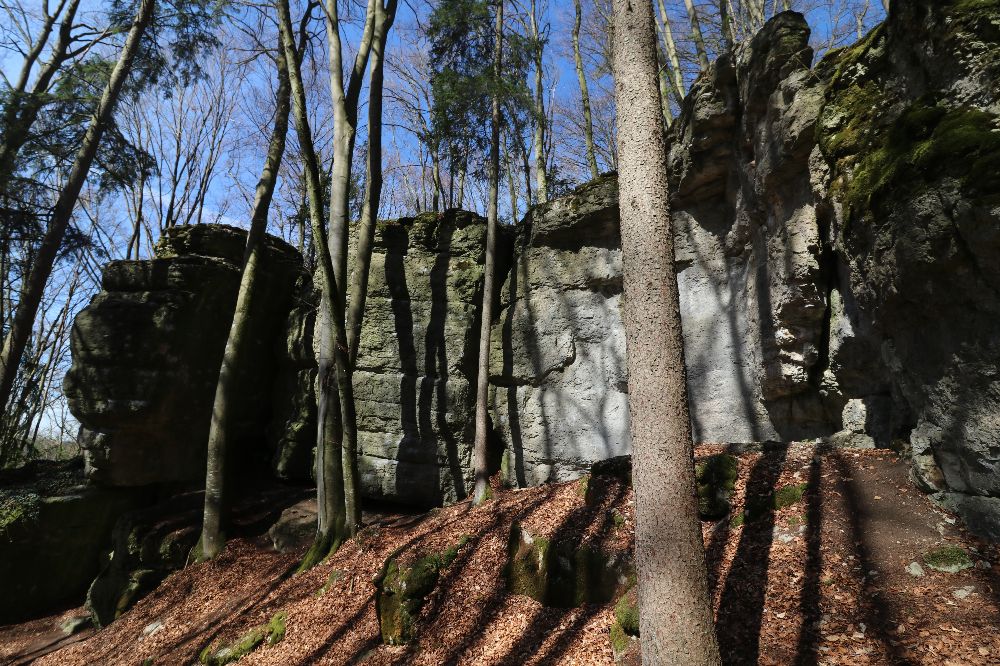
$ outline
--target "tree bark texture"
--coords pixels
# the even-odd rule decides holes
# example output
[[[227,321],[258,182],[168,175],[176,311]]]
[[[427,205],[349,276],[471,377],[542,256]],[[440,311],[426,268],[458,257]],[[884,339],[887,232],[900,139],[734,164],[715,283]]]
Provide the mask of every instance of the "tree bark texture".
[[[707,572],[695,491],[693,450],[687,399],[683,344],[670,215],[664,129],[658,90],[656,49],[652,3],[633,0],[613,0],[613,61],[618,119],[618,144],[624,297],[623,314],[626,338],[636,510],[635,544],[639,591],[640,638],[644,665],[708,665],[720,663],[707,581]]]

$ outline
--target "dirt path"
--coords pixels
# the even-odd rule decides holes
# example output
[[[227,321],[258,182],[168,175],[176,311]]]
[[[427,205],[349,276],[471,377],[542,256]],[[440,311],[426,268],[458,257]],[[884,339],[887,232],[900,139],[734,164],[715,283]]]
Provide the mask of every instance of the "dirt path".
[[[414,518],[386,519],[340,550],[331,560],[300,576],[283,577],[297,557],[270,552],[262,541],[235,540],[217,561],[179,571],[116,623],[92,636],[37,660],[41,665],[102,664],[192,664],[208,642],[236,637],[282,610],[289,614],[285,640],[253,651],[240,664],[613,664],[609,640],[612,603],[565,610],[544,607],[528,598],[507,593],[502,573],[510,525],[516,519],[540,535],[596,544],[607,551],[628,554],[632,527],[631,491],[613,481],[604,487],[597,506],[585,506],[578,482],[499,494],[496,501],[473,511],[464,503]],[[719,636],[727,664],[1000,664],[1000,589],[997,548],[973,540],[909,484],[905,465],[889,453],[834,451],[820,455],[805,445],[742,455],[732,517],[749,507],[749,519],[729,518],[703,528],[717,610]],[[440,552],[464,536],[470,537],[421,611],[416,642],[404,648],[381,645],[372,580],[388,555],[403,546],[403,553]],[[951,574],[933,571],[924,562],[922,554],[949,543],[964,548],[976,566]],[[790,502],[778,510],[761,510],[757,498],[775,492]],[[699,455],[720,452],[722,447],[699,447]]]

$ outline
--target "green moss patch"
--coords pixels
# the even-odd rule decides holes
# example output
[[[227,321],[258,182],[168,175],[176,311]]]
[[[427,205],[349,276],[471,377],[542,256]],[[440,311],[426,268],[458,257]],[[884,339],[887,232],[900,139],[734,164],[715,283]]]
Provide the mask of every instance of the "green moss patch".
[[[639,615],[637,601],[632,593],[626,593],[620,598],[615,607],[615,621],[623,630],[628,635],[639,636]]]
[[[735,517],[730,523],[734,528],[756,520],[775,511],[795,505],[801,502],[808,487],[806,483],[784,486],[765,496],[760,496],[748,499],[743,513]]]
[[[979,110],[963,108],[950,109],[918,102],[907,109],[889,131],[879,138],[878,145],[860,160],[845,188],[846,200],[854,216],[876,208],[889,193],[895,198],[915,192],[927,184],[946,176],[956,179],[965,191],[973,194],[994,191],[1000,187],[1000,119]]]
[[[924,563],[930,568],[937,571],[948,573],[955,573],[973,566],[973,562],[967,552],[960,547],[952,545],[947,545],[932,550],[923,554]]]
[[[432,592],[438,581],[441,571],[449,566],[457,557],[459,552],[471,538],[464,535],[459,542],[440,553],[434,553],[421,557],[409,565],[401,565],[396,554],[385,563],[382,574],[376,581],[376,600],[382,640],[387,645],[404,645],[415,637],[416,620],[427,596]]]
[[[637,590],[633,587],[619,598],[615,606],[614,615],[610,630],[610,637],[613,651],[617,660],[627,652],[632,642],[640,635],[639,628],[639,618]]]
[[[199,656],[200,662],[209,666],[222,666],[237,661],[254,650],[262,644],[274,645],[283,640],[286,632],[287,614],[282,611],[273,616],[268,623],[252,629],[230,644],[211,644],[203,649]]]
[[[571,543],[553,543],[545,538],[533,535],[516,522],[512,527],[508,547],[508,562],[505,568],[505,575],[510,593],[528,596],[548,607],[571,608],[587,603],[607,603],[628,586],[633,567],[631,563],[590,546]]]

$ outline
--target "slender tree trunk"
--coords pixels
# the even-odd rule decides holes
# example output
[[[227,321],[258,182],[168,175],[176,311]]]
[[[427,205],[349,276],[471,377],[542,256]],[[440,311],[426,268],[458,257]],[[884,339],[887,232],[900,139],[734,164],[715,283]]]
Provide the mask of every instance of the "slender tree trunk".
[[[530,25],[535,43],[533,47],[534,73],[534,104],[535,120],[533,136],[535,159],[536,189],[538,203],[543,203],[547,201],[548,184],[546,143],[547,119],[545,108],[543,77],[543,53],[544,46],[538,26],[536,0],[531,0],[530,15]]]
[[[228,494],[226,486],[226,471],[229,441],[232,437],[233,417],[231,410],[234,396],[239,390],[238,368],[245,359],[250,334],[249,325],[258,280],[262,249],[271,204],[284,151],[291,103],[288,70],[283,52],[280,48],[277,58],[278,82],[274,125],[263,170],[256,188],[254,205],[243,262],[241,280],[233,318],[223,358],[216,390],[208,441],[204,515],[201,539],[201,555],[205,560],[214,558],[225,544],[223,525],[228,507]]]
[[[661,20],[660,29],[662,33],[664,46],[668,60],[671,78],[678,103],[682,102],[686,94],[681,66],[678,55],[675,42],[672,35],[672,31],[663,0],[658,0],[658,6]]]
[[[458,186],[455,206],[461,209],[464,207],[465,193],[465,180],[467,171],[467,167],[464,163],[458,174]]]
[[[631,0],[613,0],[614,32],[613,53],[618,129],[624,305],[636,510],[635,547],[638,572],[640,633],[643,661],[646,665],[689,664],[701,666],[720,663],[707,580],[707,572],[695,490],[693,451],[687,398],[683,344],[670,215],[664,129],[658,98],[656,49],[652,5]]]
[[[308,113],[300,63],[301,50],[296,47],[287,0],[276,0],[283,49],[288,67],[294,122],[302,156],[310,221],[316,260],[316,272],[320,283],[321,301],[317,321],[318,358],[316,475],[318,508],[316,539],[301,563],[300,570],[309,568],[337,549],[344,539],[346,519],[344,505],[342,460],[340,449],[341,417],[335,382],[334,359],[335,338],[332,332],[331,315],[335,307],[336,286],[323,217],[323,193],[318,162],[308,121]],[[300,27],[300,36],[304,29],[304,22]]]
[[[347,338],[346,309],[349,228],[348,201],[353,152],[356,137],[358,102],[363,77],[371,50],[376,10],[374,6],[383,0],[368,0],[366,20],[348,84],[345,90],[342,67],[342,51],[337,0],[327,0],[326,21],[330,67],[330,80],[334,121],[334,160],[331,187],[330,216],[330,252],[336,289],[331,298],[334,309],[331,315],[335,338],[334,361],[342,421],[341,453],[343,460],[345,506],[348,536],[354,536],[361,524],[360,483],[357,462],[357,433],[353,381]]]
[[[474,460],[475,484],[472,503],[477,506],[489,498],[489,477],[487,449],[488,437],[488,419],[487,408],[489,369],[490,335],[493,305],[492,300],[493,295],[495,264],[495,252],[498,218],[501,107],[497,85],[502,73],[503,4],[502,0],[496,4],[495,30],[494,37],[493,88],[489,174],[489,197],[487,213],[487,235],[485,253],[482,311],[478,365],[476,405],[476,426],[473,456]]]
[[[670,105],[670,93],[672,87],[668,79],[666,63],[662,61],[666,56],[657,49],[658,53],[658,82],[660,98],[661,111],[664,119],[665,127],[670,127],[673,121],[673,117]]]
[[[700,68],[703,72],[708,69],[709,65],[706,48],[700,25],[698,14],[692,0],[685,0],[685,4],[691,25],[692,35],[695,45]]]
[[[593,127],[589,91],[580,46],[580,32],[582,17],[581,0],[574,0],[575,16],[572,32],[572,38],[575,66],[581,94],[581,100],[583,112],[583,126],[587,161],[592,179],[596,179],[599,175],[599,171],[594,144]]]
[[[723,39],[723,45],[725,49],[731,49],[734,45],[734,38],[732,28],[732,23],[729,10],[728,0],[719,0],[719,6],[721,30]]]
[[[142,0],[121,52],[92,117],[73,165],[52,211],[48,226],[22,291],[15,316],[0,353],[0,405],[7,405],[18,368],[45,288],[51,273],[79,196],[96,155],[103,134],[111,120],[123,86],[139,49],[143,35],[152,18],[156,0]]]
[[[358,240],[351,286],[351,300],[347,323],[348,331],[349,366],[352,374],[356,363],[367,293],[375,228],[377,223],[383,181],[382,174],[382,127],[383,103],[384,60],[387,37],[395,18],[398,0],[389,0],[388,6],[383,7],[381,0],[375,0],[375,18],[370,59],[368,123],[368,146],[366,188],[358,235]],[[440,183],[436,182],[435,201],[440,193]]]

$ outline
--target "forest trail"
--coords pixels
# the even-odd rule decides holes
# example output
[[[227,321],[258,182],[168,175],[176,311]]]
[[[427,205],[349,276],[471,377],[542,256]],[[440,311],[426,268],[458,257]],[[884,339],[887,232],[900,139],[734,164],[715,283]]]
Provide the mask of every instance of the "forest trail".
[[[330,560],[303,574],[289,577],[298,555],[273,553],[267,538],[233,540],[217,560],[175,573],[120,620],[35,660],[39,665],[104,664],[192,664],[212,641],[235,639],[284,610],[288,629],[282,641],[254,649],[239,664],[614,664],[609,635],[615,602],[564,609],[544,607],[530,598],[508,593],[503,572],[512,522],[558,542],[588,543],[611,553],[630,556],[633,527],[632,490],[613,476],[591,480],[595,499],[586,505],[581,481],[499,493],[496,499],[474,510],[465,502],[417,516],[380,515]],[[720,522],[703,524],[721,645],[727,664],[1000,664],[1000,551],[967,535],[949,516],[935,508],[907,479],[907,465],[889,451],[818,451],[810,444],[741,453],[732,514]],[[466,538],[421,609],[414,642],[407,646],[384,646],[380,637],[373,582],[387,557],[398,551],[403,561],[458,545]],[[57,623],[78,610],[29,623],[0,628],[0,662],[16,663],[48,638],[58,640]],[[969,555],[970,567],[952,574],[932,570],[923,555],[943,546],[959,546]],[[722,446],[701,446],[699,456],[722,452]],[[772,497],[776,488],[779,508],[752,498]]]

